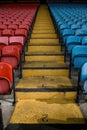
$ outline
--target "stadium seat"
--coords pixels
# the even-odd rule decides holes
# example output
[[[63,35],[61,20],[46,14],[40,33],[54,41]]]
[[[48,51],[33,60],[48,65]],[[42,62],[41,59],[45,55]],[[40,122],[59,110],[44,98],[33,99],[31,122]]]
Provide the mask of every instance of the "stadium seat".
[[[24,44],[24,37],[22,36],[11,36],[9,39],[9,45],[13,45],[17,46],[20,50],[21,52],[23,50]]]
[[[71,73],[72,67],[75,69],[80,69],[82,65],[86,62],[87,62],[87,46],[83,46],[79,45],[77,46],[75,46],[72,50],[70,61],[70,76],[71,78]]]
[[[78,90],[82,90],[82,92],[85,96],[85,93],[87,96],[87,62],[83,64],[80,70],[78,82]]]
[[[19,76],[21,79],[22,75],[22,64],[21,60],[20,49],[19,51],[18,47],[14,46],[6,46],[5,48],[4,46],[1,52],[1,62],[5,62],[10,64],[11,65],[13,69],[18,69],[20,72]]]
[[[12,67],[10,64],[2,62],[0,62],[0,95],[6,95],[11,94],[12,88],[13,90],[13,96],[14,100],[13,103],[14,105],[16,100],[15,97],[15,91],[14,78]]]
[[[12,24],[8,26],[8,29],[13,29],[14,30],[18,29],[18,26],[14,24]]]
[[[0,36],[0,51],[5,45],[6,47],[9,43],[8,44],[9,40],[7,36]]]
[[[9,36],[7,37],[11,36],[14,36],[14,30],[10,29],[4,29],[2,32],[2,36]]]
[[[27,30],[23,29],[16,29],[15,32],[15,36],[23,36],[24,38],[25,43],[27,39]]]
[[[66,41],[65,46],[66,44],[66,49],[69,55],[71,52],[73,47],[77,45],[81,45],[81,37],[79,36],[68,36],[66,39]]]

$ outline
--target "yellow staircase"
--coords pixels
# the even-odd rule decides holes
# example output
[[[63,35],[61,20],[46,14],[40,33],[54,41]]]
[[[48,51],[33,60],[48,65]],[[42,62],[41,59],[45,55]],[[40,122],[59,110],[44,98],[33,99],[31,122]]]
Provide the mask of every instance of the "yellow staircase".
[[[66,65],[64,62],[64,57],[61,51],[61,47],[59,45],[59,39],[57,38],[57,34],[54,27],[48,8],[46,5],[41,5],[38,11],[35,22],[29,42],[28,51],[27,50],[25,59],[26,61],[23,67],[23,77],[19,82],[16,87],[16,92],[17,102],[14,111],[10,120],[9,125],[11,125],[12,126],[8,128],[12,128],[15,124],[17,126],[18,124],[18,128],[22,128],[22,130],[26,129],[28,125],[32,129],[30,126],[32,124],[62,124],[84,124],[85,122],[81,111],[79,107],[76,103],[77,93],[75,89],[74,90],[73,85],[70,79],[68,78],[69,74],[69,70],[68,70]],[[44,126],[43,129],[45,129]]]

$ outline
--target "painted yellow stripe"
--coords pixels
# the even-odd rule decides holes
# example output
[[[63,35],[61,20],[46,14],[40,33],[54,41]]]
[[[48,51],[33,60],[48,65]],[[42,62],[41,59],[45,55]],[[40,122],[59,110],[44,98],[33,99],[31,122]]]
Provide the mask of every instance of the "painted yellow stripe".
[[[38,58],[37,61],[30,61],[26,62],[23,66],[25,68],[44,68],[42,69],[46,68],[50,68],[48,69],[52,68],[56,68],[54,69],[59,68],[66,68],[68,66],[63,62],[65,61],[55,61],[57,60],[51,61],[53,60],[49,61],[38,61]]]
[[[35,27],[32,29],[43,29],[41,30],[48,29],[49,30],[50,29],[54,29],[54,27],[50,26],[52,27],[47,27],[49,26],[45,27]]]
[[[37,44],[35,43],[40,44],[55,44],[59,43],[59,39],[30,39],[30,44]]]
[[[34,76],[64,76],[68,77],[69,73],[69,70],[62,69],[56,70],[44,70],[40,69],[38,70],[23,70],[23,77]]]
[[[59,104],[54,101],[54,102],[43,101],[37,100],[33,100],[34,99],[30,100],[26,100],[26,101],[24,100],[20,101],[16,104],[15,111],[14,111],[10,121],[10,123],[15,124],[84,124],[83,116],[78,106],[74,103],[63,104]]]
[[[22,79],[20,81],[17,85],[16,88],[72,88],[72,84],[69,78],[68,77],[60,76],[59,79],[57,75],[57,77],[55,76],[51,76],[53,77],[49,76],[47,77],[46,75],[44,78],[40,77],[36,76],[38,77],[25,77]]]
[[[36,39],[41,38],[57,38],[57,34],[31,34],[31,38],[38,38]]]
[[[23,100],[32,99],[44,101],[53,102],[55,101],[55,103],[62,103],[60,104],[65,103],[71,103],[71,102],[75,103],[76,98],[77,94],[76,92],[31,92],[27,93],[23,92],[16,92],[16,96],[18,101]]]
[[[48,31],[49,30],[54,31],[56,30],[52,28],[48,29],[38,29],[40,28],[34,29],[33,27],[33,31],[36,30],[34,31],[38,30],[37,31],[41,30],[46,31],[47,30]]]
[[[39,23],[35,23],[34,26],[35,27],[36,26],[37,28],[37,26],[39,27],[42,26],[40,27],[45,26],[53,26],[53,23],[48,23],[50,22],[45,23],[37,22]]]
[[[25,56],[25,61],[31,61],[29,62],[34,61],[56,61],[60,62],[60,61],[64,62],[64,56]]]
[[[53,25],[53,22],[50,20],[45,21],[43,20],[41,21],[40,19],[39,21],[37,20],[34,25],[40,25],[38,24],[42,25],[44,24],[48,25],[46,24],[50,25],[48,24]]]
[[[49,51],[56,52],[54,51],[59,52],[60,50],[60,46],[28,46],[28,52],[35,52],[33,51],[38,52],[38,51],[41,52],[47,52]]]
[[[45,33],[50,33],[48,34],[53,33],[55,33],[55,30],[33,30],[32,33],[37,33],[35,34],[40,33],[38,34]]]

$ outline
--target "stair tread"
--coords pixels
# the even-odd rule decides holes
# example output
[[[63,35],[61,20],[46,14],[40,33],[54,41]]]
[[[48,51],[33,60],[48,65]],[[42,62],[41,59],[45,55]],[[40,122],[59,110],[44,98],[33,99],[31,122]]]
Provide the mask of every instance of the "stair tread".
[[[70,102],[72,103],[67,103],[61,104],[57,103],[57,101],[55,98],[53,102],[49,100],[37,100],[33,99],[31,100],[23,100],[17,103],[15,109],[15,111],[14,111],[10,121],[10,125],[11,123],[14,124],[33,124],[31,123],[36,124],[57,124],[55,123],[60,124],[84,124],[84,120],[80,110],[78,106],[77,105],[77,104]]]

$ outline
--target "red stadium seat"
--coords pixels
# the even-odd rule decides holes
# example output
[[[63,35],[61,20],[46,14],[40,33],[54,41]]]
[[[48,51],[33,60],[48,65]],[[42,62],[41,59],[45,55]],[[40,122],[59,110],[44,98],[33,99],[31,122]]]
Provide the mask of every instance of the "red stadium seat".
[[[16,30],[15,31],[15,36],[23,36],[25,41],[26,41],[27,37],[27,30],[23,29],[18,29]]]
[[[13,24],[12,24],[8,26],[8,29],[12,29],[15,30],[19,27],[17,25]]]
[[[0,95],[6,95],[11,94],[11,90],[13,89],[13,95],[14,99],[13,103],[15,103],[15,92],[14,79],[12,67],[10,64],[2,62],[0,62]]]
[[[1,24],[0,25],[0,30],[2,30],[7,29],[7,25]]]
[[[6,46],[5,48],[4,46],[1,52],[1,62],[5,62],[10,64],[11,65],[13,69],[17,69],[20,70],[20,75],[19,76],[21,79],[22,75],[22,66],[21,68],[22,65],[21,60],[20,49],[19,51],[18,47],[14,46]]]
[[[19,29],[26,29],[28,32],[30,28],[28,25],[22,24],[20,26],[19,24]]]
[[[2,36],[14,36],[14,30],[10,29],[4,29],[2,32]]]
[[[4,36],[0,36],[0,50],[5,46],[9,45],[8,44],[8,40],[9,41],[8,37]]]
[[[20,50],[21,52],[23,50],[24,42],[24,37],[22,36],[11,36],[9,39],[9,45],[13,45],[17,46]]]

